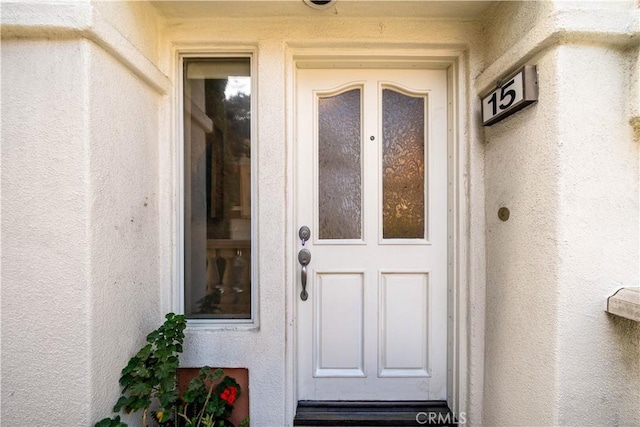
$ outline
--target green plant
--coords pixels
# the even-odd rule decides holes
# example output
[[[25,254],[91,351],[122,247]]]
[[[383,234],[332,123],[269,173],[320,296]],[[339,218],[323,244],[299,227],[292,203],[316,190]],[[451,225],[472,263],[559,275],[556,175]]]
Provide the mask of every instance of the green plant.
[[[127,424],[123,422],[120,420],[120,416],[116,416],[115,418],[106,418],[102,420],[95,424],[95,427],[127,427]]]
[[[183,350],[184,330],[186,326],[185,316],[168,313],[164,323],[156,330],[150,333],[146,338],[147,344],[132,358],[121,372],[120,383],[122,387],[122,395],[114,407],[114,413],[123,410],[127,413],[142,411],[142,426],[147,426],[147,418],[149,407],[157,400],[160,409],[154,415],[160,425],[167,424],[171,417],[173,409],[178,398],[178,391],[176,386],[179,361],[178,356]],[[97,423],[95,427],[125,427],[118,416],[114,419],[106,418]]]
[[[214,370],[206,365],[199,371],[199,375],[191,380],[182,396],[182,403],[179,408],[178,413],[179,420],[178,425],[182,427],[233,427],[232,423],[228,420],[233,410],[234,403],[241,393],[241,388],[234,378],[225,375],[223,379],[224,372],[220,369]],[[248,426],[248,418],[242,422],[241,426]]]

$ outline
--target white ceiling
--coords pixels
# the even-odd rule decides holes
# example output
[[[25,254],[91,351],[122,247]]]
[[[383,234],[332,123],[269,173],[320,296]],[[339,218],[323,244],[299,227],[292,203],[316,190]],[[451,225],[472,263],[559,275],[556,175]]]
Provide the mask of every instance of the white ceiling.
[[[301,0],[205,0],[185,1],[153,0],[152,3],[162,15],[168,18],[242,17],[291,17],[314,16],[367,17],[423,17],[443,19],[477,19],[494,1],[459,1],[455,0],[445,1],[413,0],[338,0],[326,9],[318,10],[308,6]]]

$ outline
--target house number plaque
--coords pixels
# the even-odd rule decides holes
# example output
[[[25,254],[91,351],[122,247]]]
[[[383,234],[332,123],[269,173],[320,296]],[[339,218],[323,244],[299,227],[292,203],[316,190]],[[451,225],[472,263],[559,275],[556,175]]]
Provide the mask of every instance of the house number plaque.
[[[483,126],[489,126],[494,124],[538,100],[538,89],[537,70],[535,65],[528,65],[523,67],[507,78],[498,80],[498,87],[482,99],[482,114]]]

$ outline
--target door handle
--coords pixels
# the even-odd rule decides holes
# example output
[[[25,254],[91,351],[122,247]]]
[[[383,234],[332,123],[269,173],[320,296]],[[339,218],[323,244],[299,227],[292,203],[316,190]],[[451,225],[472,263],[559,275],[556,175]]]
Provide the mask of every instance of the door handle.
[[[298,256],[298,260],[302,267],[301,274],[301,278],[302,290],[300,296],[301,300],[306,301],[308,298],[308,294],[306,289],[307,283],[307,266],[311,259],[311,254],[309,250],[304,248],[299,251]]]

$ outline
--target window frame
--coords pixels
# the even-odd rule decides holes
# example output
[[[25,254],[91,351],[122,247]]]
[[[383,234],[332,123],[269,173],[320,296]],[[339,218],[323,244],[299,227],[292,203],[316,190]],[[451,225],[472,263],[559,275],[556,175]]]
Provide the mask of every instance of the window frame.
[[[175,276],[173,294],[173,311],[180,314],[185,314],[185,195],[185,142],[184,135],[185,127],[184,84],[184,59],[223,59],[248,58],[250,62],[251,102],[251,139],[250,143],[251,155],[251,257],[250,261],[251,275],[251,316],[247,319],[234,319],[230,318],[212,319],[187,319],[187,328],[240,329],[255,329],[259,327],[258,317],[259,313],[258,258],[258,236],[257,155],[258,151],[257,144],[257,60],[256,50],[252,48],[227,50],[193,50],[176,52],[176,96],[175,100],[176,128],[176,161],[175,165],[176,177],[176,228],[175,232],[176,240]]]

